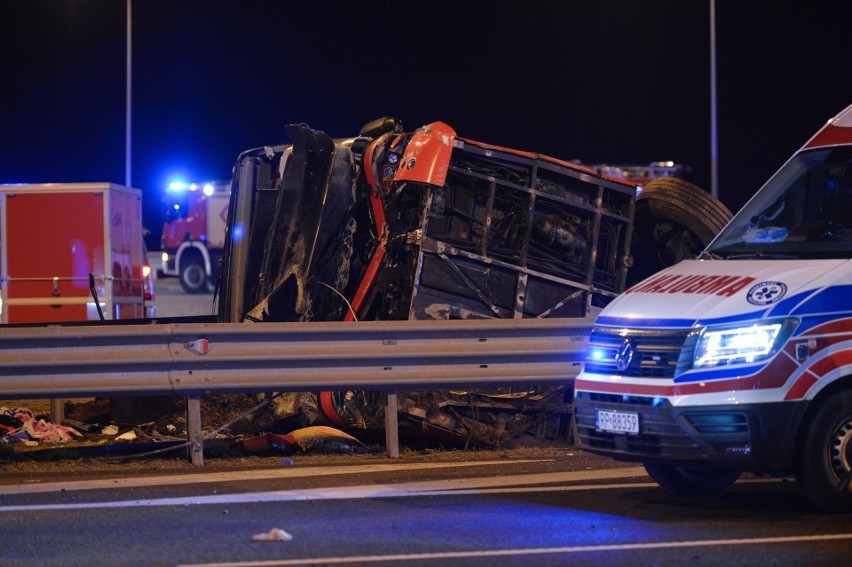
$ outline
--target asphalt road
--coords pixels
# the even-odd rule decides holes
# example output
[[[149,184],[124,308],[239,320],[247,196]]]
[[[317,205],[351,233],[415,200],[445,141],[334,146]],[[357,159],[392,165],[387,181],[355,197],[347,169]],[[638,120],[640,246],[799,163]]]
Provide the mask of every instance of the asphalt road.
[[[156,318],[193,316],[200,315],[210,315],[215,313],[215,303],[213,294],[189,294],[183,291],[177,278],[168,277],[156,279],[154,282],[156,309]]]
[[[672,497],[653,484],[641,468],[566,450],[537,457],[535,452],[490,452],[472,460],[469,453],[392,459],[376,455],[323,459],[289,465],[243,466],[198,470],[151,470],[96,467],[72,475],[7,473],[0,478],[0,566],[134,565],[483,565],[847,565],[852,546],[850,515],[824,515],[810,509],[792,481],[743,479],[728,492],[707,500]],[[253,541],[253,536],[270,533],[275,527],[293,538],[285,541]]]

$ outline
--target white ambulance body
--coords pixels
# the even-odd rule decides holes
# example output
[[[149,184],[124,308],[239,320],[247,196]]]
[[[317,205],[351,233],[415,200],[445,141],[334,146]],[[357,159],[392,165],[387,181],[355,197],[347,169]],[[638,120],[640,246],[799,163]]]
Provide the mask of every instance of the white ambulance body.
[[[818,507],[830,510],[852,510],[852,204],[852,105],[823,127],[765,184],[697,259],[681,262],[632,287],[605,308],[596,321],[583,370],[575,382],[576,441],[580,448],[621,459],[643,462],[651,476],[664,487],[681,492],[713,492],[729,487],[743,471],[776,475],[796,475],[808,498]]]

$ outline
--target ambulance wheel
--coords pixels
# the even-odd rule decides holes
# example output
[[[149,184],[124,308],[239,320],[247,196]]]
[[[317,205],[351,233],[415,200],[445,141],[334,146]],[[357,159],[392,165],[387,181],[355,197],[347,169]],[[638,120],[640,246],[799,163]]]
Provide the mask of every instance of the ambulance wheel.
[[[723,491],[733,485],[740,476],[741,472],[713,467],[686,467],[657,463],[644,463],[645,468],[651,478],[663,488],[670,491],[683,494],[700,495],[711,494]]]
[[[206,272],[202,258],[196,256],[193,256],[182,259],[181,264],[179,277],[181,285],[185,292],[192,294],[206,293],[208,289],[207,278]]]
[[[845,512],[852,511],[852,490],[849,485],[852,481],[852,389],[834,394],[822,401],[813,414],[804,436],[805,442],[797,478],[807,498],[816,507],[827,512]]]
[[[630,254],[634,259],[634,264],[628,272],[628,284],[632,285],[667,267],[674,265],[682,260],[694,257],[704,249],[729,221],[732,215],[725,205],[701,188],[682,179],[671,177],[661,177],[651,181],[645,186],[637,199],[634,216],[634,231]]]

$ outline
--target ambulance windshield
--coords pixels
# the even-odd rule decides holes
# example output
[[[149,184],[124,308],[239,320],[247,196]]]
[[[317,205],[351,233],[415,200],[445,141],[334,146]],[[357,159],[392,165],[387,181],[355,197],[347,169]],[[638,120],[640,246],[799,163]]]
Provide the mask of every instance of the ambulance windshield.
[[[766,257],[823,258],[852,257],[852,145],[817,149],[801,152],[786,163],[731,221],[707,249],[708,253],[726,258],[749,257]]]

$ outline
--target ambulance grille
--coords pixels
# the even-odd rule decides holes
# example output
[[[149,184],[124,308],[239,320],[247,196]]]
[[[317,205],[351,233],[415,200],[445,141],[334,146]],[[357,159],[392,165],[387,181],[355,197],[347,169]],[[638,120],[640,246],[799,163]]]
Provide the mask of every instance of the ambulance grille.
[[[644,330],[595,327],[590,338],[584,371],[591,373],[637,377],[664,378],[673,378],[690,367],[698,334],[690,330]]]

